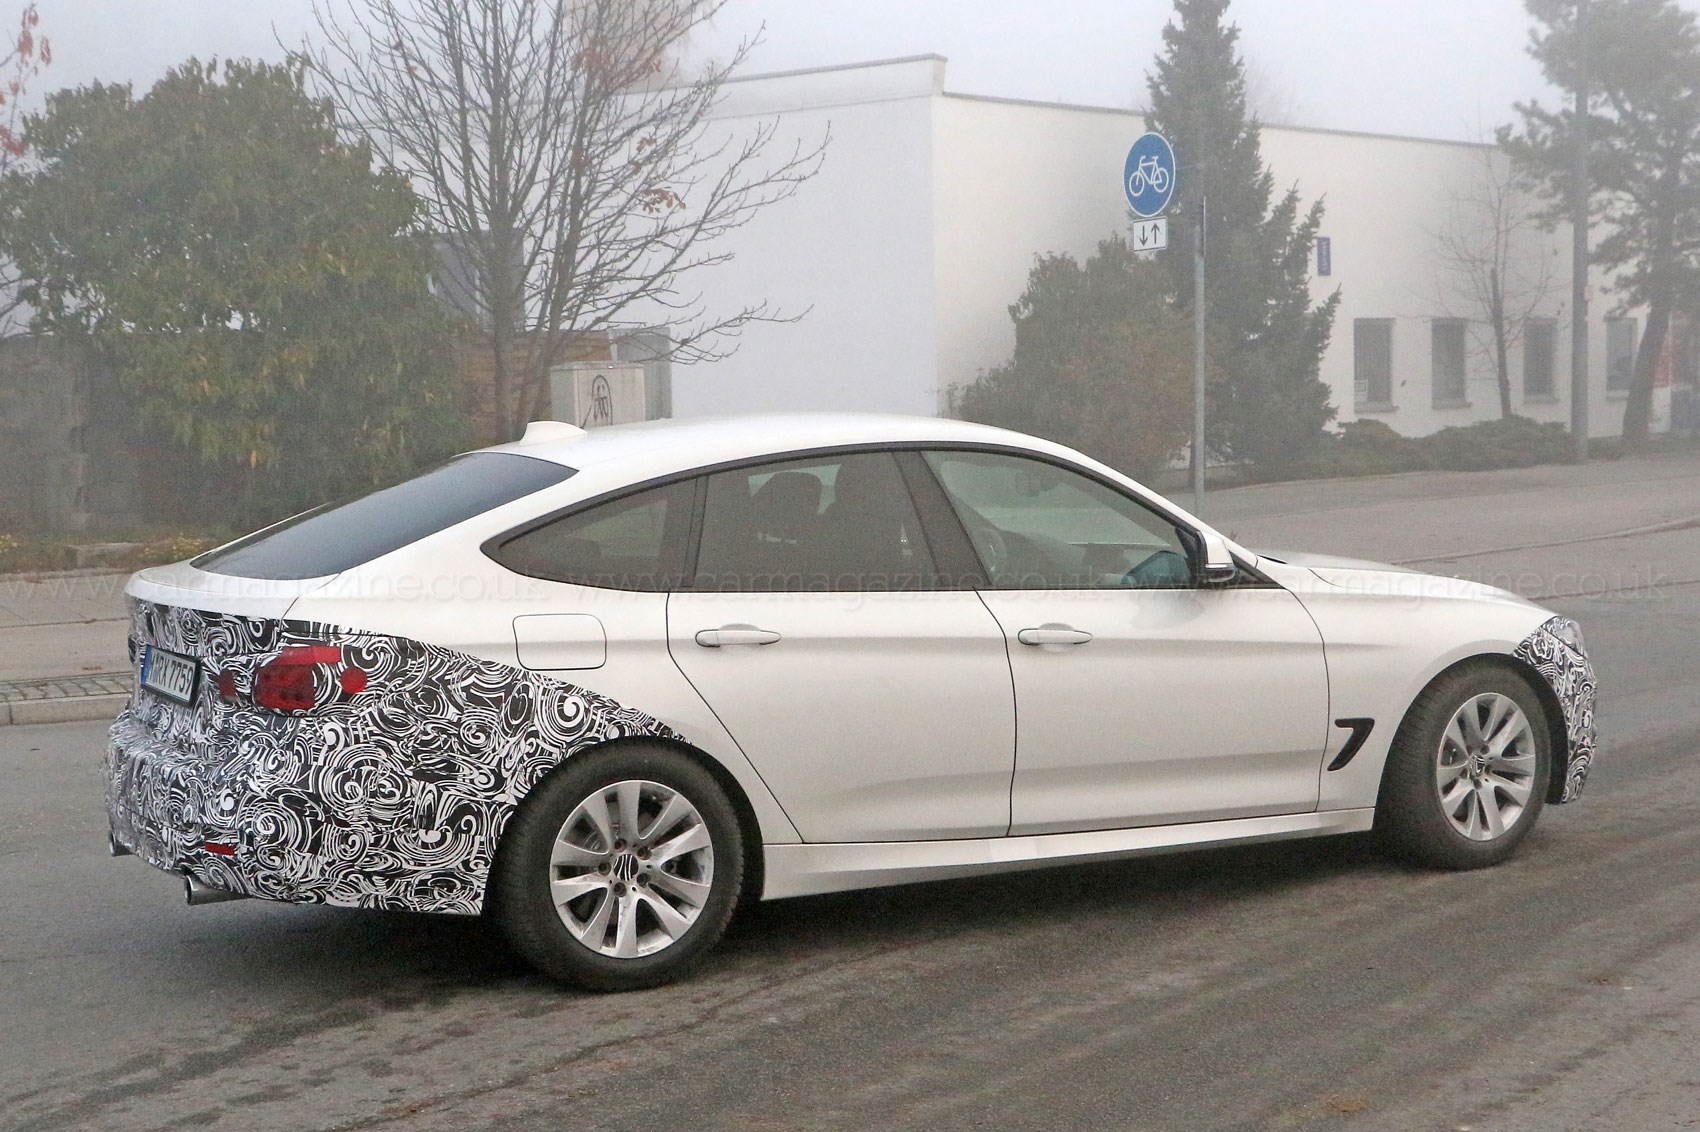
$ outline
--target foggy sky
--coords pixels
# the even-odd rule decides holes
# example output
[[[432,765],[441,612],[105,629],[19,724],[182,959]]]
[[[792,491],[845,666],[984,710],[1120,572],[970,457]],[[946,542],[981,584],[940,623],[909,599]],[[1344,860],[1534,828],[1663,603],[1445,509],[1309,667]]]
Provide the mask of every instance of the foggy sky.
[[[1242,27],[1242,42],[1265,117],[1304,125],[1450,138],[1474,138],[1511,119],[1514,100],[1552,96],[1525,50],[1529,23],[1519,0],[1235,0],[1229,14]],[[765,24],[764,39],[745,74],[936,52],[950,57],[946,89],[967,93],[1124,107],[1144,104],[1144,77],[1172,8],[1168,0],[733,0],[718,21],[697,40],[696,50],[719,53]],[[147,85],[188,55],[280,57],[273,32],[297,42],[309,24],[309,0],[39,0],[43,32],[53,40],[56,59],[37,91],[102,79]],[[0,17],[10,24],[22,0],[0,0]]]

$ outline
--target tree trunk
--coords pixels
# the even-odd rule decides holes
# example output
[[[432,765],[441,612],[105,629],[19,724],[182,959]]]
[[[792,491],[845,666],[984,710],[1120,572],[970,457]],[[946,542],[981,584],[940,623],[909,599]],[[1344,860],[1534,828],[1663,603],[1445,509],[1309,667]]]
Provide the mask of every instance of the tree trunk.
[[[497,334],[490,337],[492,361],[492,408],[496,423],[497,434],[494,440],[499,443],[515,439],[512,422],[510,384],[507,366],[506,345],[501,334]]]
[[[1503,419],[1513,416],[1508,354],[1508,335],[1502,319],[1495,327],[1496,372],[1500,405]]]
[[[1638,348],[1631,387],[1625,406],[1622,434],[1626,451],[1643,451],[1649,442],[1652,395],[1656,364],[1665,342],[1671,313],[1670,300],[1662,291],[1650,298],[1646,330]]]
[[[1501,272],[1500,261],[1497,257],[1489,282],[1489,312],[1494,343],[1496,375],[1502,417],[1512,416],[1510,388],[1509,361],[1508,357],[1509,349],[1506,305]]]

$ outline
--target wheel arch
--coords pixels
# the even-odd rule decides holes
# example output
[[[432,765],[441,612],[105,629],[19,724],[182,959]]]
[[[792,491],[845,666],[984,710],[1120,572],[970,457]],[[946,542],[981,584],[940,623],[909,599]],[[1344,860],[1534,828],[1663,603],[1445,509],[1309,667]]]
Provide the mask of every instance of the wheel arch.
[[[1553,758],[1545,801],[1554,804],[1562,799],[1571,752],[1562,706],[1554,690],[1533,665],[1515,654],[1498,652],[1483,652],[1457,659],[1432,675],[1411,699],[1401,716],[1390,740],[1395,742],[1407,725],[1422,695],[1439,682],[1465,669],[1496,667],[1517,675],[1531,690],[1541,704]],[[1384,762],[1382,772],[1384,782],[1388,764]]]
[[[736,777],[723,764],[699,748],[679,738],[668,736],[633,735],[610,739],[584,747],[559,760],[548,773],[539,777],[512,807],[499,834],[489,878],[496,874],[495,859],[502,855],[507,826],[521,805],[548,779],[575,760],[601,752],[634,746],[664,747],[679,753],[698,765],[712,777],[724,792],[737,817],[744,854],[743,878],[739,901],[740,906],[760,900],[765,883],[765,861],[760,821],[748,796]]]

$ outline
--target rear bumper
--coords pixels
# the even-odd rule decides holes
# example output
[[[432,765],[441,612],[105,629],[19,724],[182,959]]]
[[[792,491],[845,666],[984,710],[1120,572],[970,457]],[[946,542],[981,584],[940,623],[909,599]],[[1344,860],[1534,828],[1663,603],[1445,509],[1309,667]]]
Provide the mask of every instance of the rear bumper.
[[[317,787],[308,760],[296,756],[302,745],[291,721],[280,720],[280,743],[198,744],[187,750],[161,737],[145,719],[147,709],[130,706],[112,724],[106,756],[107,807],[113,842],[155,867],[217,889],[258,898],[306,904],[471,914],[481,910],[485,872],[466,868],[468,859],[486,856],[453,829],[423,828],[415,815],[416,793],[405,778],[373,766],[358,796],[328,797]],[[429,867],[434,857],[445,867]]]

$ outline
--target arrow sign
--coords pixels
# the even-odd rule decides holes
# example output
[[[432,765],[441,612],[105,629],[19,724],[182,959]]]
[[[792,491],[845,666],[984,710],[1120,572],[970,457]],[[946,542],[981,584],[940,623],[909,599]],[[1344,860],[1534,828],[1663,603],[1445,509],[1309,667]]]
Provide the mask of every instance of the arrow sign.
[[[1128,202],[1136,216],[1143,219],[1151,219],[1160,216],[1168,205],[1176,187],[1177,171],[1173,150],[1169,142],[1159,134],[1148,132],[1137,139],[1130,149],[1124,164],[1123,185]]]
[[[1135,252],[1153,252],[1167,247],[1167,218],[1148,219],[1134,222],[1132,233],[1132,245]]]

